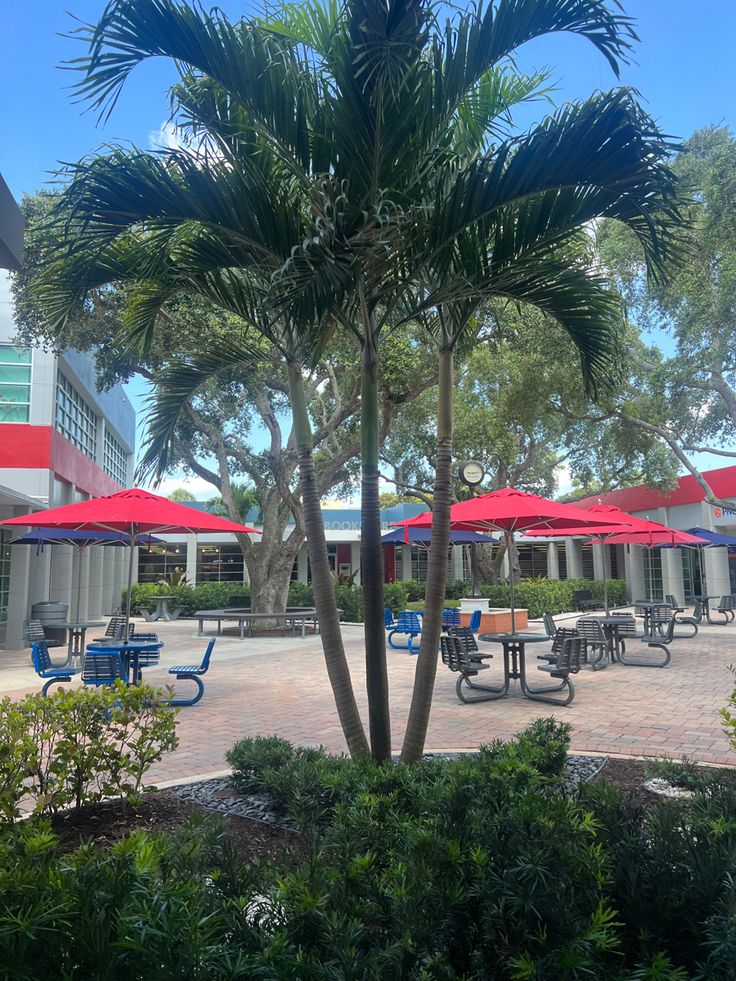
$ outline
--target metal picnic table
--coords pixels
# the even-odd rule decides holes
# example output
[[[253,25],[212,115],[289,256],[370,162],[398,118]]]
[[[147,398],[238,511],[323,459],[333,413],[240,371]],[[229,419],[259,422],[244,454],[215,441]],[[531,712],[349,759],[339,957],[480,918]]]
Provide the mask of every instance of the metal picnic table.
[[[131,668],[132,670],[132,683],[137,685],[140,675],[140,663],[141,655],[159,652],[165,645],[160,641],[119,641],[111,640],[103,642],[91,643],[86,649],[88,654],[97,652],[101,653],[114,651],[122,656],[128,684],[131,684]]]
[[[89,628],[98,628],[104,626],[104,621],[76,621],[62,624],[68,631],[68,651],[66,664],[71,666],[74,658],[82,659],[85,648],[86,633]]]
[[[652,614],[655,609],[670,607],[670,604],[664,601],[634,600],[632,605],[636,608],[641,608],[643,612],[643,618],[644,622],[643,629],[644,634],[654,635]]]
[[[545,693],[559,690],[559,686],[530,689],[526,679],[525,650],[526,644],[550,641],[546,634],[529,632],[501,633],[480,634],[478,639],[484,642],[501,644],[503,649],[504,667],[504,685],[500,688],[494,689],[484,685],[478,687],[489,692],[488,699],[502,698],[508,696],[511,679],[519,680],[522,693],[527,699],[556,703],[554,699],[546,698]]]
[[[608,652],[611,662],[616,661],[621,645],[621,639],[619,635],[619,627],[630,624],[634,621],[631,615],[593,615],[587,614],[583,619],[590,620],[594,620],[600,623],[606,636],[608,643]]]

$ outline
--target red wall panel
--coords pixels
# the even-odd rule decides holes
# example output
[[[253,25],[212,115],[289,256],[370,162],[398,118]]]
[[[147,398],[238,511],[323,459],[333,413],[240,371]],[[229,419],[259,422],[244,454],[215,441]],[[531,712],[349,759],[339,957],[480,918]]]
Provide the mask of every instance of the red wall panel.
[[[50,468],[51,427],[17,423],[5,423],[0,426],[0,468],[15,468],[46,469]]]
[[[60,478],[75,484],[78,488],[95,497],[118,492],[123,486],[107,474],[95,463],[73,445],[56,430],[51,429],[51,468]]]

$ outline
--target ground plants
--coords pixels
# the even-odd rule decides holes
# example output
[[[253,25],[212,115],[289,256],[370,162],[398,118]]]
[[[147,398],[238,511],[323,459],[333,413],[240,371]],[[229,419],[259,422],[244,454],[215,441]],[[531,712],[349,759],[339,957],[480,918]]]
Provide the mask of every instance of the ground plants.
[[[98,689],[60,689],[48,696],[35,692],[16,702],[6,697],[0,703],[0,814],[6,821],[19,817],[21,802],[38,814],[52,814],[67,808],[77,809],[105,798],[121,797],[134,804],[143,791],[143,780],[151,765],[177,746],[175,711],[165,704],[165,694],[143,685],[127,686],[119,682],[114,686]]]
[[[717,783],[688,802],[667,802],[647,810],[611,785],[588,785],[575,796],[562,792],[559,778],[568,745],[568,726],[545,718],[508,743],[493,743],[478,753],[454,759],[425,759],[417,766],[351,760],[269,738],[243,740],[230,752],[236,778],[245,793],[267,793],[291,822],[301,825],[309,846],[301,865],[273,860],[252,867],[233,857],[215,816],[169,836],[137,834],[106,849],[89,845],[65,854],[43,820],[0,827],[0,975],[15,979],[94,977],[116,979],[232,979],[241,978],[368,981],[468,981],[489,977],[502,981],[732,981],[735,954],[736,792]]]

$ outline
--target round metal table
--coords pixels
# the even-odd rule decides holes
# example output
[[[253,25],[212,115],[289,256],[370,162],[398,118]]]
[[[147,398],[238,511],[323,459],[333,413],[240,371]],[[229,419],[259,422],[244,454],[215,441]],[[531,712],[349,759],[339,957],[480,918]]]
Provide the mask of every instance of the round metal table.
[[[497,643],[502,645],[504,662],[504,685],[498,689],[475,684],[471,687],[487,690],[489,700],[506,697],[509,693],[509,686],[512,679],[519,681],[522,694],[528,699],[554,703],[558,701],[547,697],[545,693],[560,691],[560,686],[547,686],[532,689],[528,686],[526,677],[525,646],[530,643],[550,642],[546,634],[527,632],[480,634],[478,640],[489,643]]]

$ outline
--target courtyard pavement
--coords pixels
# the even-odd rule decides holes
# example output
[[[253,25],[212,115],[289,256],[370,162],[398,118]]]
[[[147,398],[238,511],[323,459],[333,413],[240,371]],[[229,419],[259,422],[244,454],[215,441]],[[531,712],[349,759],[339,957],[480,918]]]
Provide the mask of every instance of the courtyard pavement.
[[[514,693],[504,700],[466,705],[457,700],[454,689],[457,676],[439,664],[427,744],[427,750],[469,750],[496,738],[508,738],[539,716],[555,716],[573,725],[573,751],[638,756],[690,756],[709,763],[735,764],[736,758],[722,731],[719,714],[735,683],[729,666],[736,661],[736,624],[729,626],[703,626],[695,640],[677,639],[672,646],[672,662],[663,670],[615,665],[595,673],[585,666],[575,678],[576,698],[570,707],[554,707],[525,699]],[[299,744],[321,745],[337,753],[345,750],[324,665],[320,638],[221,636],[216,644],[201,703],[180,710],[179,718],[180,747],[151,772],[152,781],[161,783],[226,771],[225,752],[242,736],[275,734]],[[157,686],[170,682],[166,670],[170,665],[200,661],[207,640],[196,636],[196,622],[155,623],[164,646],[160,666],[144,673],[145,680]],[[412,655],[388,649],[393,746],[400,750],[416,662]],[[30,663],[30,652],[0,652],[0,693],[17,697],[40,686]],[[361,713],[367,721],[362,627],[346,625],[342,631]],[[546,648],[534,645],[529,649],[528,678],[533,685],[537,652]],[[498,654],[482,681],[500,674]],[[549,679],[540,672],[540,684]]]

